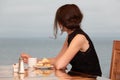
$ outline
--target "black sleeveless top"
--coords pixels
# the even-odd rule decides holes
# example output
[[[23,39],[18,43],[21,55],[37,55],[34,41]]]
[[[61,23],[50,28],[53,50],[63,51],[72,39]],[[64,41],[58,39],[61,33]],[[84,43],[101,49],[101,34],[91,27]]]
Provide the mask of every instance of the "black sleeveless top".
[[[71,71],[75,71],[83,73],[92,75],[101,76],[102,74],[99,62],[98,57],[97,55],[93,44],[89,37],[83,30],[80,29],[76,30],[70,34],[68,36],[68,47],[74,37],[78,34],[80,34],[84,35],[89,42],[89,46],[90,45],[86,52],[84,52],[78,51],[77,53],[70,62],[70,63],[72,66]]]

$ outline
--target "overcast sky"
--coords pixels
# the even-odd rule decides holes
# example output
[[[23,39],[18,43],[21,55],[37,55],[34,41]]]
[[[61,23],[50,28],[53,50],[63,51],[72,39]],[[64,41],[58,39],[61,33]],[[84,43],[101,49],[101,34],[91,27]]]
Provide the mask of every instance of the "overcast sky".
[[[84,15],[84,18],[82,24],[82,28],[88,33],[93,36],[115,36],[119,38],[120,36],[120,0],[0,0],[0,37],[48,37],[53,35],[53,25],[55,13],[58,8],[59,7],[65,4],[69,3],[73,3],[79,6]]]

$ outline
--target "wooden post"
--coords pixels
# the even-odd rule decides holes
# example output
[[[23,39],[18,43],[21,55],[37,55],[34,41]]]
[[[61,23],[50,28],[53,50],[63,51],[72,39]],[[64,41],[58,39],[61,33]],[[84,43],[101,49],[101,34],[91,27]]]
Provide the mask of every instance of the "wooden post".
[[[110,79],[113,80],[120,80],[120,41],[118,40],[114,40],[113,43],[112,56],[111,62],[110,75]]]

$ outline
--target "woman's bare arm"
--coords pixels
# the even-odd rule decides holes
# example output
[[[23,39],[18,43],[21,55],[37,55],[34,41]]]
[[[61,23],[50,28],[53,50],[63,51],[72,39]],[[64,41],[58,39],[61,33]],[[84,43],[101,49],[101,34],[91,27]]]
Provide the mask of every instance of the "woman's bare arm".
[[[89,43],[88,45],[87,40],[83,35],[78,34],[80,35],[76,35],[76,36],[71,42],[71,43],[63,55],[58,58],[55,64],[56,69],[61,69],[67,66],[72,59],[79,50],[83,49],[87,49],[89,46],[88,47]]]

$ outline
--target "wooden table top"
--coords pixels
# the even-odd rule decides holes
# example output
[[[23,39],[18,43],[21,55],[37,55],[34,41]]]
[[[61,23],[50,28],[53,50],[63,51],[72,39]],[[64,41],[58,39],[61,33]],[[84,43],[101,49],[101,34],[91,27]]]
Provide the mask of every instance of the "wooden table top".
[[[5,66],[0,66],[0,80],[102,80],[102,76],[100,79],[100,77],[98,78],[94,78],[94,76],[88,76],[90,75],[85,76],[87,75],[83,75],[79,74],[81,75],[77,75],[75,76],[76,75],[72,76],[67,74],[67,70],[65,73],[65,71],[50,69],[41,69],[29,68],[25,69],[25,73],[24,74],[20,74],[13,72],[13,68],[12,65],[3,65]],[[108,80],[110,79],[105,79]]]

